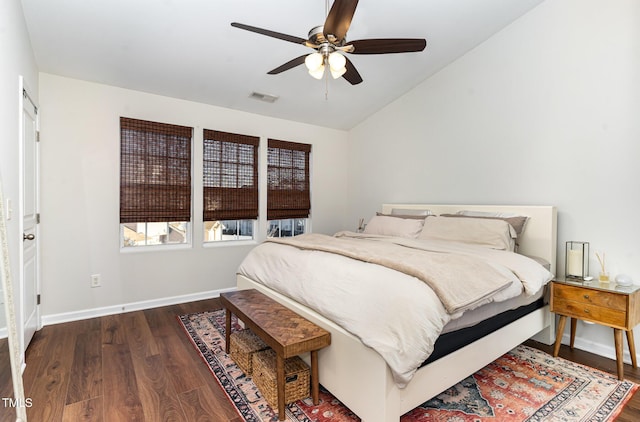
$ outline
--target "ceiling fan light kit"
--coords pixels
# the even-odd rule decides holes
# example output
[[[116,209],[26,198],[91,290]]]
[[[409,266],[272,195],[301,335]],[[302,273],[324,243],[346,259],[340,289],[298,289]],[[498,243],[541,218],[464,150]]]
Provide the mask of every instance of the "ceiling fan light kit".
[[[346,35],[349,28],[359,0],[335,0],[328,14],[323,26],[317,26],[311,29],[306,39],[244,24],[233,22],[231,26],[312,48],[316,52],[300,56],[268,72],[268,74],[278,74],[305,63],[310,75],[317,79],[322,79],[327,65],[333,78],[336,79],[342,77],[353,85],[361,83],[362,78],[351,61],[341,53],[358,54],[382,54],[416,52],[423,51],[426,46],[426,40],[413,38],[399,39],[366,39],[347,42]]]
[[[346,73],[346,59],[343,55],[336,51],[330,52],[330,48],[324,49],[323,47],[322,52],[317,52],[309,54],[305,59],[305,65],[307,68],[310,75],[317,79],[322,79],[326,65],[329,65],[331,75],[335,80]]]

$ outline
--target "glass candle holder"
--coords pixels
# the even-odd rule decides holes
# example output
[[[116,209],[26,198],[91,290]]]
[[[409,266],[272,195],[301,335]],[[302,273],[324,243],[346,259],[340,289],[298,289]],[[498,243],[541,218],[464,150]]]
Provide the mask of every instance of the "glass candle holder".
[[[589,242],[573,241],[566,241],[566,256],[565,275],[567,279],[579,279],[583,280],[589,273]]]

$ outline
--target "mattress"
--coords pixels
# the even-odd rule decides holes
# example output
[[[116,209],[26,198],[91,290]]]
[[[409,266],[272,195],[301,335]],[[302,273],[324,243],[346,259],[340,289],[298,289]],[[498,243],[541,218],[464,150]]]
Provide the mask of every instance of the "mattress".
[[[323,251],[301,249],[288,245],[271,242],[265,242],[252,250],[237,270],[239,274],[264,285],[312,309],[356,336],[367,346],[377,351],[388,364],[397,385],[401,388],[408,383],[417,369],[432,353],[434,344],[445,325],[469,312],[468,320],[483,313],[479,308],[449,315],[433,290],[424,282],[408,274],[383,266]],[[513,280],[509,288],[503,289],[492,298],[494,303],[504,302],[508,299],[536,294],[551,277],[548,271],[532,260],[502,251],[488,251],[482,247],[482,251],[472,252],[483,256],[490,254],[486,259],[504,260],[516,267],[515,271],[499,264],[503,262],[491,261],[502,273],[509,274]],[[449,326],[456,330],[474,321]],[[519,306],[511,302],[508,307]],[[524,275],[519,279],[516,274]]]
[[[497,330],[546,305],[545,294],[542,292],[531,300],[520,298],[505,301],[512,304],[525,303],[514,308],[510,308],[507,303],[489,304],[482,307],[487,309],[479,309],[471,315],[463,316],[460,321],[451,321],[459,324],[448,324],[435,342],[433,351],[422,366],[435,361]],[[459,325],[464,325],[463,328],[451,329]]]

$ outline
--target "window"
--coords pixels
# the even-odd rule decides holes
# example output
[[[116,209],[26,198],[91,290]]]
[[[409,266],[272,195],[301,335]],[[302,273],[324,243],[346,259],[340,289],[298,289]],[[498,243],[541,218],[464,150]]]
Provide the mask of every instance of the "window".
[[[257,162],[259,138],[255,137],[205,129],[203,133],[203,203],[204,237],[205,241],[243,240],[253,239],[255,222],[258,217],[258,166]]]
[[[267,220],[269,220],[268,236],[273,237],[292,236],[306,232],[307,220],[310,214],[310,193],[309,168],[311,145],[277,140],[269,138],[268,143],[267,172],[267,183],[268,187],[267,198]]]
[[[123,247],[150,245],[189,243],[189,223],[191,219],[191,152],[192,128],[120,117],[121,148],[120,187],[120,209],[121,241]]]
[[[301,219],[298,218],[294,219],[288,219],[270,220],[269,223],[267,237],[289,237],[298,235],[306,232],[306,225],[307,219]]]

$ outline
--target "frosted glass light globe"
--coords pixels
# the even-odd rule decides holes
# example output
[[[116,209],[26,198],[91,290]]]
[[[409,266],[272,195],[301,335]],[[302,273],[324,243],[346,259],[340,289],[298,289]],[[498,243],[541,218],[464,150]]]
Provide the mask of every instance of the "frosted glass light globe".
[[[334,71],[339,71],[345,67],[346,63],[346,59],[343,55],[336,51],[330,54],[328,59],[331,69],[336,70]]]
[[[324,62],[324,58],[322,54],[316,52],[316,53],[309,54],[305,59],[305,64],[308,70],[310,71],[314,71],[318,69],[323,66]]]
[[[318,68],[311,70],[308,71],[309,74],[313,77],[317,79],[322,79],[322,78],[324,74],[325,66],[321,64]]]

